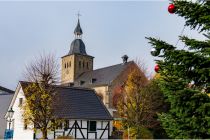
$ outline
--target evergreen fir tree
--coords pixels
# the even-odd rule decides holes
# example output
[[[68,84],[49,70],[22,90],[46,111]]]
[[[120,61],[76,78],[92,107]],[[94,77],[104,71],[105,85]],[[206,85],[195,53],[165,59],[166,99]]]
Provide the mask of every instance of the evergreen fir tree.
[[[159,114],[159,118],[162,125],[169,137],[174,138],[210,138],[210,98],[208,94],[210,93],[210,42],[209,38],[210,32],[210,2],[208,1],[191,2],[178,0],[172,2],[176,9],[174,13],[186,19],[185,26],[189,26],[193,30],[197,29],[200,34],[204,34],[206,37],[206,41],[201,41],[194,39],[189,38],[185,36],[179,36],[180,40],[186,45],[178,47],[185,49],[180,49],[164,41],[150,37],[147,38],[150,44],[155,48],[155,52],[153,52],[153,56],[157,56],[161,59],[156,60],[159,67],[160,79],[159,83],[163,92],[167,99],[167,101],[170,105],[170,110],[166,113]]]

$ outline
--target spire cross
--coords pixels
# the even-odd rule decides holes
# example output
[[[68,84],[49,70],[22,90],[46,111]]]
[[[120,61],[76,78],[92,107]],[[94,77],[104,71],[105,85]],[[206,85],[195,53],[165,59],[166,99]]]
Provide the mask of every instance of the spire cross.
[[[78,18],[78,20],[81,15],[79,11],[78,10],[78,15],[77,13]]]

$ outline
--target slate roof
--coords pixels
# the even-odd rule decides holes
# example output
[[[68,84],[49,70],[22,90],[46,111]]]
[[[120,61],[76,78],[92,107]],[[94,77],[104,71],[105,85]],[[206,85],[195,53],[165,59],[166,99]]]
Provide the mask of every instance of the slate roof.
[[[69,55],[74,54],[78,54],[87,55],[84,42],[80,39],[76,39],[72,41],[74,42],[71,43],[69,54],[68,52]]]
[[[112,118],[110,114],[104,105],[96,94],[94,90],[90,89],[79,88],[60,87],[57,91],[57,98],[59,103],[56,107],[55,116],[59,118],[79,119],[99,120],[112,120]]]
[[[79,19],[78,18],[78,22],[76,27],[74,31],[74,34],[77,35],[82,35],[83,33],[81,28]]]
[[[56,86],[56,99],[54,107],[55,107],[55,114],[54,112],[55,117],[59,118],[78,119],[98,120],[112,120],[112,118],[109,112],[96,94],[94,90],[86,88],[66,87],[60,86]],[[23,88],[26,88],[29,83],[30,82],[25,82],[21,81],[20,83]]]
[[[11,90],[3,87],[1,85],[0,87],[0,139],[3,138],[5,129],[6,129],[6,121],[4,117],[4,116],[6,113],[9,107],[9,105],[14,94],[13,95],[14,91]]]
[[[75,86],[80,86],[88,87],[102,85],[108,85],[115,79],[116,79],[119,74],[126,69],[128,65],[134,64],[134,62],[132,61],[130,61],[126,63],[123,63],[107,67],[98,69],[91,71],[86,72],[80,75],[75,81]],[[81,80],[83,84],[81,86]],[[93,83],[92,81],[93,78]]]
[[[12,94],[10,93],[14,93],[15,92],[11,90],[4,87],[0,86],[0,91],[4,91],[4,92]]]

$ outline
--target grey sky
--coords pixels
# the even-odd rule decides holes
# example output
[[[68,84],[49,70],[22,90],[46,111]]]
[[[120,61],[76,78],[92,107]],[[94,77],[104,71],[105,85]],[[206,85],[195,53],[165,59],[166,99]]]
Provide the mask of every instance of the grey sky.
[[[150,36],[159,38],[167,41],[172,44],[175,44],[182,29],[184,24],[184,19],[168,13],[167,8],[170,1],[150,1],[128,2],[93,2],[72,2],[66,1],[60,2],[56,1],[18,2],[0,2],[0,85],[13,89],[15,89],[18,81],[24,79],[22,74],[26,64],[32,60],[42,52],[56,54],[56,55],[60,63],[60,57],[68,53],[71,41],[74,39],[73,31],[77,23],[77,13],[79,10],[81,14],[80,21],[83,32],[83,40],[86,45],[86,50],[88,54],[94,56],[94,68],[98,68],[116,64],[122,62],[121,56],[125,54],[129,56],[130,60],[138,58],[143,59],[149,69],[148,72],[153,72],[154,63],[154,59],[150,54],[150,46],[144,36]],[[183,34],[202,39],[203,37],[195,31],[191,31],[187,27]],[[177,46],[183,47],[180,42]]]

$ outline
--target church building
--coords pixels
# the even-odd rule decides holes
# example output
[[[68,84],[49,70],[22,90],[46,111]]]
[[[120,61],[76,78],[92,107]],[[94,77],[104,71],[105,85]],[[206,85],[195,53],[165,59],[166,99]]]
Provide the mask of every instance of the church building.
[[[62,62],[61,81],[62,85],[73,87],[82,87],[91,88],[95,90],[111,114],[113,114],[113,111],[116,111],[114,106],[113,104],[114,92],[113,92],[116,87],[122,86],[125,82],[129,73],[133,70],[136,69],[140,70],[139,68],[134,61],[128,61],[128,56],[126,55],[122,56],[122,63],[102,68],[97,69],[93,70],[94,62],[94,57],[90,55],[86,52],[86,48],[85,44],[82,39],[82,35],[83,33],[82,29],[80,25],[80,21],[78,18],[78,22],[76,27],[74,31],[75,37],[70,46],[70,49],[68,53],[62,57]],[[146,79],[146,75],[144,78]]]

